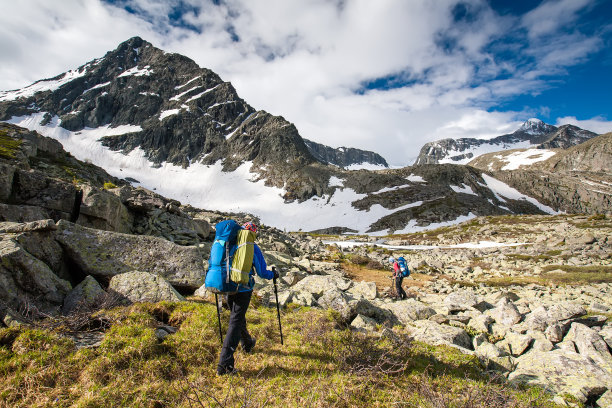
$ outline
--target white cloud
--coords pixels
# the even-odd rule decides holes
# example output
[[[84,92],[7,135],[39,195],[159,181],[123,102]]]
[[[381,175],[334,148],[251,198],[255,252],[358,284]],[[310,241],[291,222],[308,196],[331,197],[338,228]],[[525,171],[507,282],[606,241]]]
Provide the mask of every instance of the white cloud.
[[[561,125],[570,124],[596,133],[601,134],[612,132],[612,121],[607,120],[602,117],[595,117],[590,119],[584,120],[578,120],[576,117],[569,116],[563,117],[557,119],[556,127]]]
[[[216,6],[212,0],[124,0],[135,13],[95,0],[64,0],[51,6],[47,0],[21,0],[7,3],[0,18],[0,51],[4,57],[0,69],[0,89],[13,89],[66,71],[102,55],[130,37],[138,35],[163,50],[184,54],[233,83],[242,98],[257,109],[263,109],[295,123],[303,137],[337,147],[341,145],[373,150],[383,155],[391,164],[404,165],[413,161],[424,142],[446,137],[490,137],[515,130],[520,112],[487,112],[501,99],[528,93],[533,94],[547,86],[542,76],[582,60],[602,44],[596,39],[574,32],[550,36],[574,20],[586,3],[582,0],[547,1],[520,20],[513,17],[499,16],[482,0],[406,1],[330,0],[227,0]],[[487,46],[516,29],[515,25],[526,29],[532,42],[532,49],[511,41],[503,46],[519,50],[534,61],[524,65],[497,58]],[[392,75],[402,79],[411,85],[394,89],[360,90],[365,82]],[[460,4],[470,13],[470,18],[456,21],[453,11]],[[168,16],[180,4],[185,12],[180,22],[172,21]]]

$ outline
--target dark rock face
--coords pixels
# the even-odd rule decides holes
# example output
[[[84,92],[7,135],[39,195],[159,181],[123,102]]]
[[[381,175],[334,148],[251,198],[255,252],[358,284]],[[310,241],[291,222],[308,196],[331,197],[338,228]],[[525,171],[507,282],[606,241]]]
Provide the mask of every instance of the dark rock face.
[[[541,149],[547,149],[558,148],[567,149],[587,141],[597,136],[597,134],[577,127],[572,125],[565,125],[560,127],[552,134],[548,140],[538,146]]]
[[[331,147],[305,139],[303,139],[310,152],[314,157],[324,163],[332,164],[344,168],[348,167],[352,165],[369,164],[380,166],[388,168],[388,165],[385,159],[377,153],[353,148],[341,147],[335,149]]]
[[[255,171],[262,164],[274,165],[276,172],[264,174],[270,184],[280,187],[297,177],[293,171],[294,166],[302,167],[316,162],[293,125],[282,118],[261,111],[257,112],[239,97],[231,84],[223,81],[212,71],[198,67],[195,62],[181,55],[165,53],[136,36],[99,59],[92,61],[71,72],[76,78],[63,84],[56,90],[32,94],[24,92],[20,98],[0,97],[0,120],[7,120],[14,116],[25,115],[47,111],[49,120],[57,114],[62,127],[74,131],[89,127],[132,125],[131,132],[102,138],[102,143],[112,149],[128,152],[139,146],[144,150],[149,160],[157,164],[168,162],[185,167],[194,161],[211,164],[223,160],[225,170],[231,171],[246,161],[253,161]],[[62,74],[53,80],[62,79]]]

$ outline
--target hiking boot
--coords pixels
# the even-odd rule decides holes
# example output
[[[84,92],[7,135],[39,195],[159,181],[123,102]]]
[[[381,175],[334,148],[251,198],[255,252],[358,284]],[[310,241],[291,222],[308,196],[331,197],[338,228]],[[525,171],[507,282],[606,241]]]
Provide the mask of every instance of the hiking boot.
[[[252,351],[256,344],[256,339],[253,337],[251,337],[249,344],[245,345],[243,343],[243,349],[245,353],[249,353]]]
[[[227,367],[225,366],[218,366],[217,369],[217,374],[218,376],[229,375],[237,375],[239,371],[232,366]]]

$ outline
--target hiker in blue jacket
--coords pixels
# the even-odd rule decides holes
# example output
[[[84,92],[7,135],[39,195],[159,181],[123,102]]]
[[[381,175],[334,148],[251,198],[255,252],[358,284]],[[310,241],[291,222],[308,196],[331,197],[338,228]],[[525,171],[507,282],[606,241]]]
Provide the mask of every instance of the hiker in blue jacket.
[[[220,355],[217,370],[217,375],[234,374],[237,372],[234,367],[234,353],[239,343],[241,343],[245,353],[251,352],[256,343],[256,339],[250,335],[247,329],[246,314],[250,301],[255,281],[253,270],[262,278],[270,280],[279,277],[275,267],[268,271],[263,254],[258,246],[254,243],[253,267],[250,272],[248,285],[240,285],[237,293],[228,295],[228,303],[230,311],[230,317],[229,324]],[[257,227],[253,222],[248,222],[243,225],[244,228],[257,233]]]

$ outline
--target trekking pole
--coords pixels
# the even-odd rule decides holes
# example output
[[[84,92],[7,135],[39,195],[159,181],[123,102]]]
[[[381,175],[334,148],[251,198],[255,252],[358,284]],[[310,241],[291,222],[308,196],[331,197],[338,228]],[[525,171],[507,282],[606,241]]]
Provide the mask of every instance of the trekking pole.
[[[218,296],[216,292],[215,295],[215,304],[217,312],[218,320],[219,332],[221,344],[223,344],[223,336],[222,332],[220,314],[219,307]]]
[[[277,313],[280,333],[281,345],[283,345],[283,338],[281,321],[280,314],[280,310],[279,305],[277,288],[276,273],[276,268],[274,267],[272,269],[274,273],[275,271],[275,276],[273,279],[275,296],[276,300]]]

